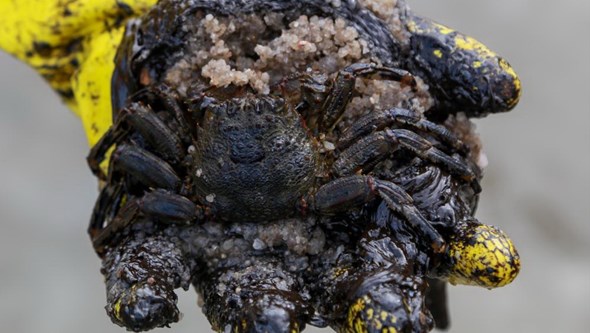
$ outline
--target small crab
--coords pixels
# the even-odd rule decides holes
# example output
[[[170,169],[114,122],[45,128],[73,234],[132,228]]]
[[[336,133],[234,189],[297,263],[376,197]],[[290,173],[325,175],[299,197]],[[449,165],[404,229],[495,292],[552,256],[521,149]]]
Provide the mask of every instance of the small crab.
[[[410,13],[400,0],[407,37],[401,43],[377,14],[352,0],[337,6],[327,1],[224,1],[161,1],[141,21],[131,24],[117,56],[117,68],[113,77],[113,125],[90,151],[88,164],[104,185],[96,203],[89,229],[95,250],[104,259],[103,272],[107,278],[107,311],[114,322],[136,332],[167,325],[180,319],[173,290],[193,283],[204,301],[203,309],[216,332],[299,332],[308,324],[333,327],[340,332],[381,332],[382,328],[400,332],[427,332],[434,326],[447,326],[443,281],[494,287],[511,282],[518,272],[519,257],[505,234],[472,218],[482,172],[470,156],[474,149],[441,123],[459,110],[472,117],[512,109],[518,98],[520,83],[503,60],[469,39],[475,47],[468,48],[456,41],[468,38]],[[329,72],[297,66],[283,71],[264,93],[249,85],[233,83],[221,87],[210,84],[200,73],[185,87],[167,85],[167,70],[186,60],[185,41],[190,39],[188,24],[214,15],[238,18],[276,12],[287,24],[302,15],[343,19],[367,42],[367,56]],[[418,78],[430,85],[433,102],[423,114],[410,106],[373,108],[360,115],[346,114],[357,92],[356,81],[393,82],[403,89],[417,92]],[[261,34],[271,39],[278,31]],[[456,69],[471,73],[463,78]]]

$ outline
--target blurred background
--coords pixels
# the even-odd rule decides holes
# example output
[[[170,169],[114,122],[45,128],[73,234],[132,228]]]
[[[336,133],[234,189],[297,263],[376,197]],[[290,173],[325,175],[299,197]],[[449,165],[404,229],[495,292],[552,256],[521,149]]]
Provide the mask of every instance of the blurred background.
[[[450,0],[409,0],[414,10],[476,38],[509,60],[521,78],[524,92],[520,104],[511,113],[496,115],[477,121],[490,163],[486,171],[477,217],[485,223],[498,225],[512,237],[520,253],[523,267],[520,276],[510,286],[490,291],[473,287],[450,287],[451,333],[524,332],[583,332],[590,328],[590,220],[590,0],[545,1],[523,0],[468,1]],[[85,163],[88,147],[79,121],[33,71],[4,53],[0,53],[0,323],[1,331],[15,333],[28,332],[123,332],[121,328],[112,325],[104,312],[105,294],[99,262],[85,232],[97,192],[97,185]],[[197,305],[195,292],[191,291],[179,294],[184,319],[170,329],[161,329],[156,332],[209,332],[209,326]],[[330,332],[311,328],[308,332]]]

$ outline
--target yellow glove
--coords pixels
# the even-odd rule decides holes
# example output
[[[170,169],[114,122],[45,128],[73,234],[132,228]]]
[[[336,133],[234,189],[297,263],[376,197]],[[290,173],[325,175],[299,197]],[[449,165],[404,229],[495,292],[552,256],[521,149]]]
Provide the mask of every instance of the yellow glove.
[[[0,47],[31,66],[44,77],[70,108],[81,118],[90,146],[94,145],[111,125],[110,81],[114,66],[114,58],[128,19],[141,15],[157,2],[157,0],[72,0],[68,1],[52,0],[0,0],[0,12],[2,16],[0,23]]]

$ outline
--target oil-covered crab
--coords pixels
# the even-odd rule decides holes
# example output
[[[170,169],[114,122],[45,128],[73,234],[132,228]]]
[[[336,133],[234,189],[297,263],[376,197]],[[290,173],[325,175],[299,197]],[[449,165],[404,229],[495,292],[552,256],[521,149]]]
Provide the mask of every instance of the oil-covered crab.
[[[515,279],[520,261],[511,241],[499,230],[479,223],[472,217],[479,191],[478,147],[473,133],[460,132],[468,121],[454,119],[510,110],[517,102],[520,89],[518,79],[507,63],[474,40],[428,20],[414,16],[400,0],[382,8],[376,1],[192,1],[162,0],[139,21],[132,22],[118,52],[113,80],[113,125],[90,151],[89,164],[104,185],[95,207],[89,230],[95,248],[104,261],[103,272],[107,279],[107,311],[114,322],[136,332],[170,324],[180,318],[173,289],[193,283],[204,301],[203,309],[216,332],[299,332],[308,324],[332,327],[340,332],[424,332],[447,325],[443,281],[495,288]],[[110,155],[107,169],[101,164]]]

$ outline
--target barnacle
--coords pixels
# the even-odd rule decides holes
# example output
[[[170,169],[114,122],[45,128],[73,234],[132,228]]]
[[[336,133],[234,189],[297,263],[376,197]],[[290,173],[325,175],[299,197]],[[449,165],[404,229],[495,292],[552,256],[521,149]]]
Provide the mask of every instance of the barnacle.
[[[32,11],[44,19],[26,19],[30,6],[12,1],[0,4],[9,19],[0,24],[7,33],[0,46],[35,67],[82,118],[92,148],[88,162],[102,184],[89,229],[93,244],[102,261],[107,287],[107,311],[114,322],[136,332],[179,321],[174,289],[194,285],[204,301],[203,310],[217,332],[299,332],[308,324],[332,327],[340,332],[424,332],[447,325],[444,282],[497,288],[513,281],[521,265],[513,244],[503,232],[474,219],[481,175],[481,146],[468,118],[507,111],[517,105],[521,82],[507,62],[474,39],[411,12],[403,1],[246,0],[77,1],[36,0],[48,11]]]

